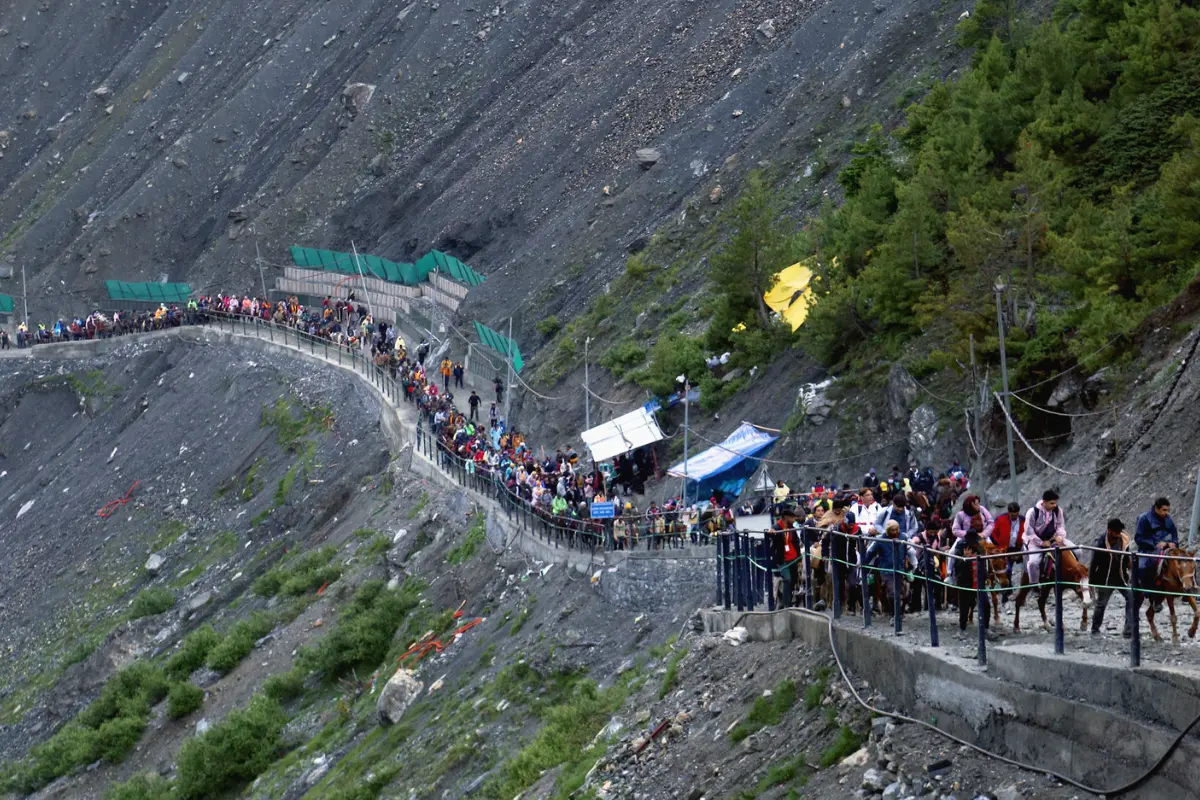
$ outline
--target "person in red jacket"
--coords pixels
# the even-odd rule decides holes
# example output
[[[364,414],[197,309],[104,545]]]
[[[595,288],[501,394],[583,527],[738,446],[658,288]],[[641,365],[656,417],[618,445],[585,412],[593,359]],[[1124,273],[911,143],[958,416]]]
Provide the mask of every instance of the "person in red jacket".
[[[993,543],[1003,551],[1012,553],[1022,551],[1024,544],[1025,519],[1020,512],[1020,505],[1014,502],[1008,504],[1007,513],[996,518],[991,536]],[[1009,559],[1006,568],[1009,586],[1012,586],[1012,579],[1013,559]],[[1002,594],[1002,600],[1007,601],[1011,592],[1007,591]]]
[[[1010,552],[1021,550],[1023,545],[1025,521],[1020,512],[1020,506],[1016,503],[1010,503],[1007,508],[1007,513],[996,518],[991,536],[993,543],[1004,550]]]

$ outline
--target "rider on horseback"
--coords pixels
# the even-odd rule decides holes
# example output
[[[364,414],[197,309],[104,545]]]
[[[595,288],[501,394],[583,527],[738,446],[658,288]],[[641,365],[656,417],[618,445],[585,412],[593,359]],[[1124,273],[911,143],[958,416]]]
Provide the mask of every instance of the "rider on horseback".
[[[1138,518],[1135,533],[1135,542],[1140,553],[1163,553],[1172,546],[1178,545],[1178,533],[1174,522],[1170,515],[1170,503],[1167,498],[1161,497],[1155,500],[1153,507]],[[1154,586],[1165,562],[1165,559],[1138,558],[1138,587],[1149,588]],[[1163,598],[1156,596],[1153,603],[1156,612],[1161,610]],[[1141,591],[1135,601],[1135,606],[1140,610],[1141,598]]]
[[[1058,505],[1059,495],[1052,490],[1046,490],[1041,501],[1028,511],[1026,518],[1026,546],[1032,551],[1026,557],[1026,572],[1030,584],[1037,584],[1040,579],[1040,567],[1046,550],[1058,546],[1073,549],[1077,546],[1066,538],[1065,519],[1062,509]]]

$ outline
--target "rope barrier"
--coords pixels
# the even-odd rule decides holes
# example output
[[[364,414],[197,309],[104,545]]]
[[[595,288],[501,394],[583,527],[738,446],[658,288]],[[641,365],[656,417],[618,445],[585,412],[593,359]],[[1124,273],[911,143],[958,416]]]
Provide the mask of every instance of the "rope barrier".
[[[1033,455],[1041,462],[1048,467],[1060,473],[1072,476],[1083,477],[1093,476],[1099,474],[1100,470],[1094,470],[1082,473],[1069,471],[1061,468],[1053,464],[1046,459],[1034,449],[1024,435],[1016,425],[1001,399],[999,393],[993,393],[993,395],[1000,403],[1001,409],[1009,425],[1032,455]]]
[[[98,517],[106,519],[112,516],[119,509],[130,501],[135,488],[140,484],[140,480],[135,480],[123,497],[109,502],[99,509],[97,513]]]
[[[1096,411],[1077,413],[1069,413],[1056,411],[1039,406],[1017,395],[1010,393],[1015,399],[1029,407],[1046,414],[1062,417],[1071,418],[1083,418],[1108,414],[1113,413],[1118,409],[1128,407],[1132,403],[1114,404],[1104,409]]]

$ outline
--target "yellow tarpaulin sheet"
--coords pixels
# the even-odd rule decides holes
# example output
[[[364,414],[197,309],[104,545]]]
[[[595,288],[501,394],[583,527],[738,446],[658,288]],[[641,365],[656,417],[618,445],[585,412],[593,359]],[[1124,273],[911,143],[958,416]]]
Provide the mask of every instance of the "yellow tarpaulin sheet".
[[[788,267],[776,275],[776,283],[764,296],[764,300],[771,309],[777,312],[796,330],[802,325],[806,318],[813,300],[811,284],[814,278],[812,267],[815,263],[815,257]]]

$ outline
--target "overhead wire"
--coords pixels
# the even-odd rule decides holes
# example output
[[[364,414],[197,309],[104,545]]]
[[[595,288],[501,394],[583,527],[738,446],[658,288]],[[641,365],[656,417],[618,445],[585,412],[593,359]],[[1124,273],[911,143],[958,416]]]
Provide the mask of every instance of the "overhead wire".
[[[1095,411],[1075,413],[1059,412],[1039,406],[1017,395],[1010,393],[1015,399],[1029,407],[1043,413],[1055,416],[1070,418],[1082,418],[1103,415],[1115,412],[1117,409],[1128,407],[1132,403],[1114,404],[1104,409]]]
[[[1101,470],[1095,470],[1087,472],[1075,472],[1063,469],[1052,463],[1035,450],[1017,426],[1001,400],[999,393],[992,394],[1000,402],[1000,406],[1008,424],[1032,455],[1046,466],[1062,474],[1079,477],[1088,477],[1098,474]]]
[[[1011,394],[1018,394],[1027,392],[1063,377],[1069,374],[1082,366],[1088,360],[1102,352],[1118,340],[1124,336],[1124,334],[1117,334],[1102,346],[1095,351],[1077,360],[1075,364],[1067,369],[1050,377],[1029,386],[1009,392]]]

